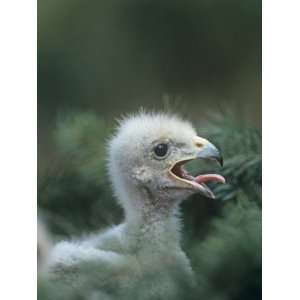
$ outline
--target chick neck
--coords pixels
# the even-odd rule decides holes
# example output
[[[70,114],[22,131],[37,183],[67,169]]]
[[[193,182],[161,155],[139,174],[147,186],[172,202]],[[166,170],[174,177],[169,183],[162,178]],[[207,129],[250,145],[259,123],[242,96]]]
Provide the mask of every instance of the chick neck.
[[[141,189],[131,189],[129,193],[125,195],[127,199],[125,208],[125,228],[128,238],[128,245],[130,249],[136,251],[145,250],[157,253],[170,252],[170,248],[175,251],[180,248],[180,219],[179,202],[172,199],[165,193],[160,193],[153,195],[146,187]]]

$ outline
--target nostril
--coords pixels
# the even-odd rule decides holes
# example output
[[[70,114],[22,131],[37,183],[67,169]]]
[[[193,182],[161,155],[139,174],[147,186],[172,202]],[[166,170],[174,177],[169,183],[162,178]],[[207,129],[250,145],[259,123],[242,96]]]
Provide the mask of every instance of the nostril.
[[[206,147],[209,143],[207,140],[198,136],[197,136],[195,137],[194,137],[193,141],[196,146],[201,149]]]

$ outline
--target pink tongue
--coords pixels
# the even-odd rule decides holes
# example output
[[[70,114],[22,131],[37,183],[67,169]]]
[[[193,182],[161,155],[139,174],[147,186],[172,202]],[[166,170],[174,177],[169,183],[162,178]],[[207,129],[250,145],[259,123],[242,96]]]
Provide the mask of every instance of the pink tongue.
[[[223,176],[216,174],[207,174],[203,175],[200,175],[196,177],[195,177],[194,181],[195,181],[200,184],[200,183],[204,183],[208,181],[214,181],[218,182],[225,183],[225,178]]]

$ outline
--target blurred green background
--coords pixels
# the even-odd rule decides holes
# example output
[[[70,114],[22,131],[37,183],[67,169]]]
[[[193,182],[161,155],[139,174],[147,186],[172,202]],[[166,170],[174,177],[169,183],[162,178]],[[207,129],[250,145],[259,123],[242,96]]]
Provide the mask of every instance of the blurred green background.
[[[39,152],[44,151],[43,145],[48,142],[47,130],[53,127],[58,112],[73,110],[92,110],[109,119],[122,113],[135,110],[141,106],[159,109],[165,95],[184,103],[190,118],[199,119],[207,110],[218,111],[228,109],[234,112],[235,116],[256,126],[261,124],[261,0],[185,0],[101,0],[38,0],[38,106]]]
[[[40,218],[45,222],[53,240],[82,234],[122,222],[122,212],[113,199],[105,168],[105,146],[115,124],[115,118],[143,107],[150,109],[175,111],[193,122],[201,135],[210,139],[224,151],[225,165],[222,171],[228,181],[226,185],[213,187],[218,199],[213,201],[197,196],[183,204],[184,233],[183,244],[197,273],[199,288],[194,292],[195,299],[261,299],[261,65],[261,0],[205,0],[201,1],[137,0],[84,1],[80,0],[38,0],[38,203]],[[39,294],[41,299],[58,299],[46,285]],[[83,294],[77,299],[85,299]]]

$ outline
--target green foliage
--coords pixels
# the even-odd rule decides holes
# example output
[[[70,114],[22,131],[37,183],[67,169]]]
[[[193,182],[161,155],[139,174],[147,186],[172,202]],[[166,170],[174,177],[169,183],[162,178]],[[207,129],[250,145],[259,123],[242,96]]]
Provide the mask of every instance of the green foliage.
[[[260,299],[261,271],[261,212],[257,205],[245,197],[238,197],[238,205],[231,203],[224,207],[221,215],[213,220],[204,241],[191,243],[188,253],[192,259],[192,263],[198,277],[198,288],[196,293],[197,297],[205,299]]]
[[[224,115],[215,116],[212,122],[202,131],[223,150],[224,162],[223,174],[227,180],[227,184],[223,185],[219,185],[215,187],[214,191],[217,197],[223,201],[237,199],[239,193],[243,194],[250,195],[249,201],[255,201],[260,204],[261,198],[261,131],[258,129],[249,128],[244,126],[235,124],[231,115],[228,113]]]
[[[187,243],[186,250],[192,259],[192,264],[198,277],[198,288],[191,299],[261,299],[261,134],[260,130],[250,128],[236,124],[230,114],[215,117],[209,124],[203,124],[198,128],[212,141],[223,149],[224,160],[225,164],[222,173],[228,182],[224,185],[218,185],[214,187],[214,192],[222,204],[215,211],[215,216],[208,217],[205,234],[202,230],[201,240],[197,239],[197,230],[191,240]]]
[[[212,186],[218,199],[212,200],[203,198],[197,195],[183,204],[183,242],[184,248],[191,260],[197,276],[197,288],[191,293],[179,295],[178,299],[240,300],[261,298],[261,134],[259,130],[246,127],[234,122],[229,114],[216,117],[206,124],[198,124],[198,132],[223,149],[225,165],[221,171],[227,180],[227,184]],[[49,167],[39,174],[38,204],[42,215],[54,238],[77,235],[101,229],[122,221],[122,212],[115,200],[107,178],[105,164],[107,139],[111,133],[112,125],[96,115],[82,112],[60,120],[54,134],[56,144],[55,163],[49,161]],[[74,295],[60,287],[49,287],[45,279],[39,281],[39,299],[86,299],[84,294]],[[106,295],[102,295],[99,299],[108,299]]]
[[[52,232],[56,235],[70,236],[99,229],[120,221],[122,212],[120,208],[114,200],[110,188],[106,172],[105,159],[106,138],[109,134],[111,126],[109,126],[95,115],[90,113],[81,113],[79,114],[73,114],[65,118],[60,118],[56,129],[53,133],[57,148],[55,155],[56,162],[49,162],[49,166],[43,172],[40,176],[39,180],[38,203],[45,220]]]
[[[98,176],[105,173],[105,148],[103,145],[106,136],[108,135],[109,129],[105,122],[92,113],[82,113],[80,114],[74,114],[65,118],[61,118],[54,134],[58,149],[60,151],[67,163],[72,164],[71,168],[77,171],[81,177],[85,178],[90,181],[99,182],[100,184],[104,182],[103,176]]]

